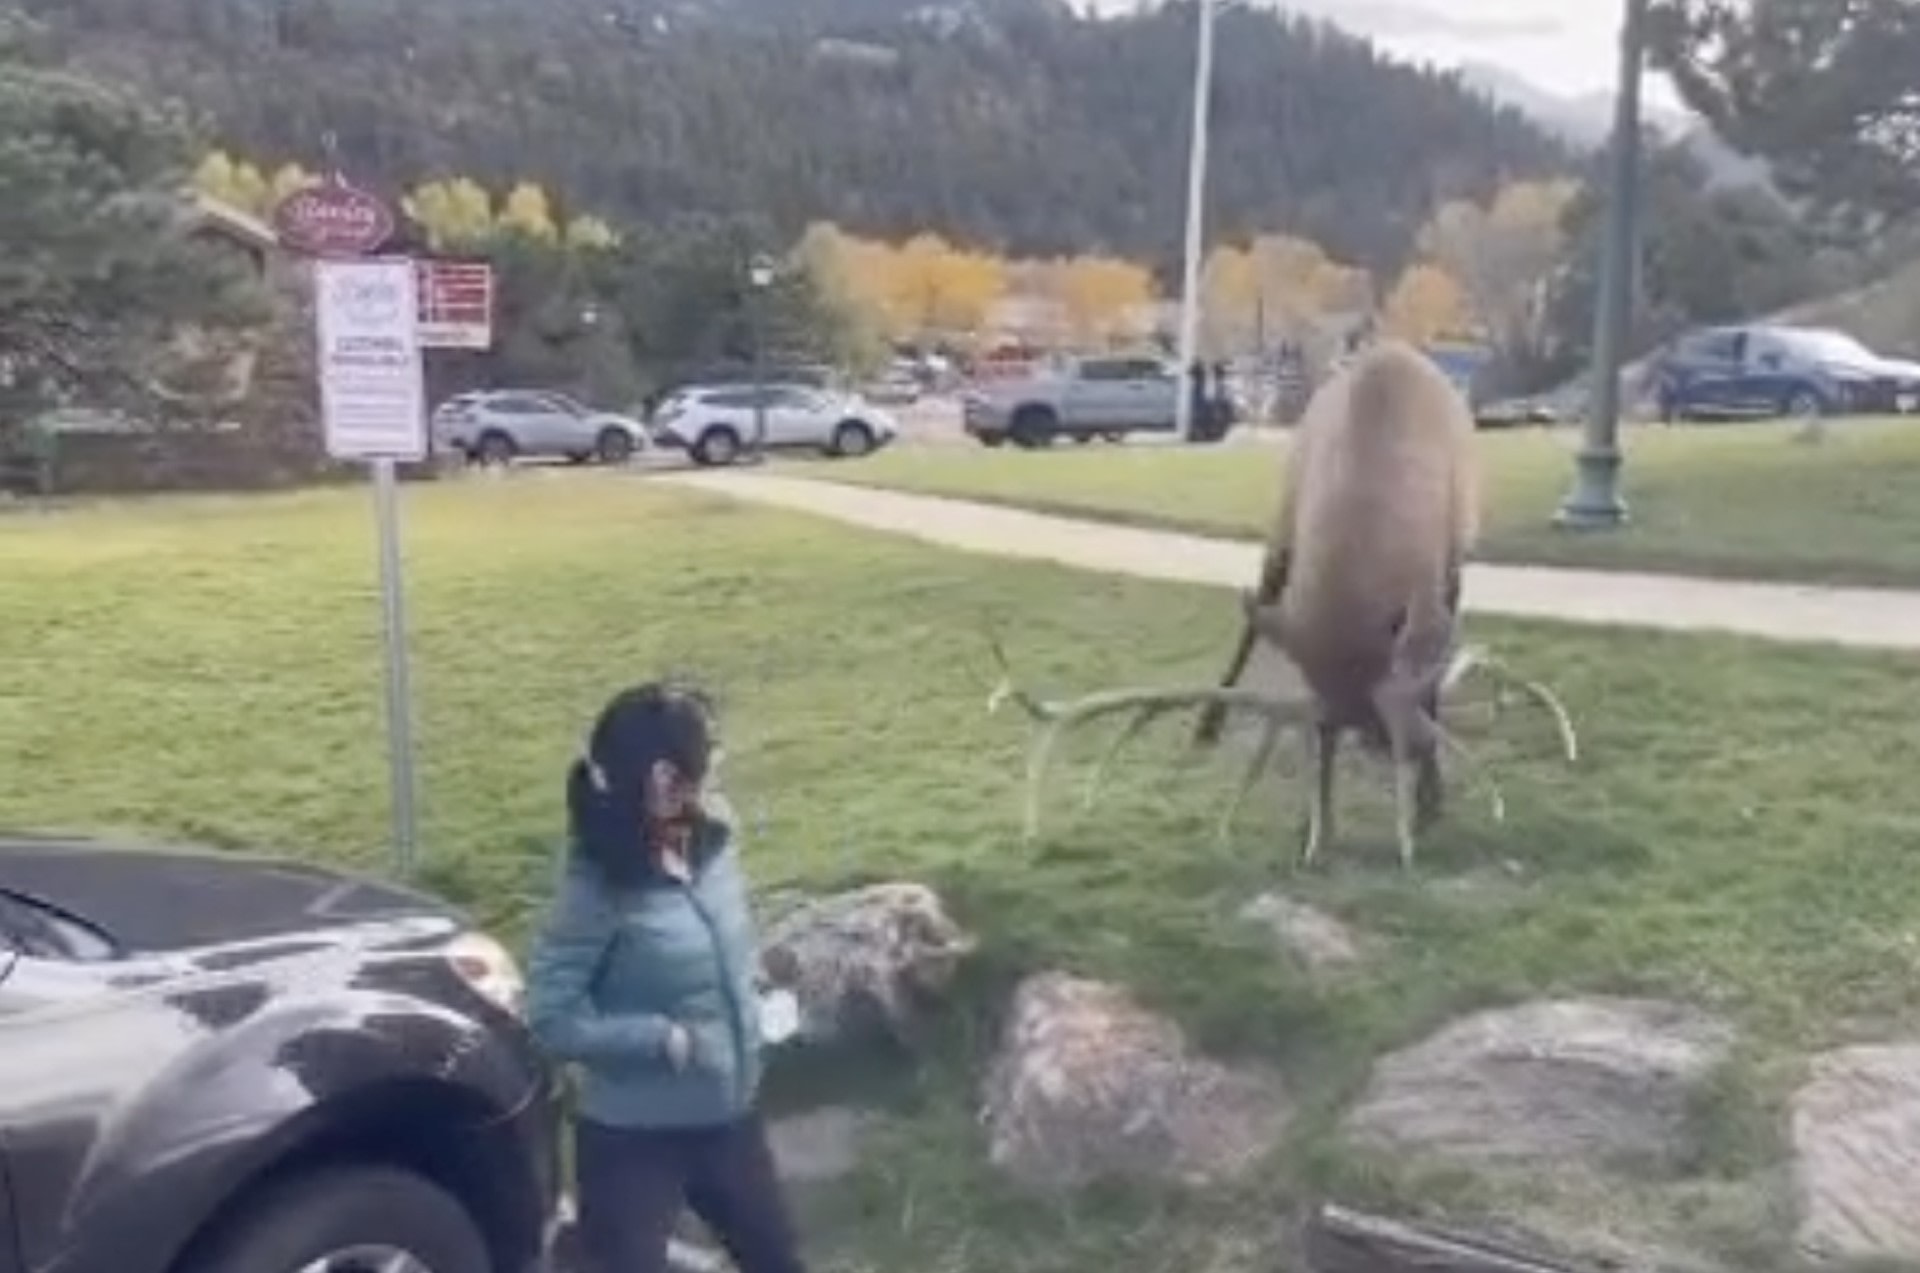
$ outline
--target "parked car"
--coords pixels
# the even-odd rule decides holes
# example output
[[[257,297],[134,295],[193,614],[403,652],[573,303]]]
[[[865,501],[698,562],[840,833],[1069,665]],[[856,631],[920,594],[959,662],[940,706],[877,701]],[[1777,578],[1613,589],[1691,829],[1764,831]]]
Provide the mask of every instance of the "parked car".
[[[1477,426],[1484,429],[1508,428],[1532,425],[1549,425],[1557,422],[1560,416],[1551,404],[1538,398],[1511,398],[1482,403],[1473,408]]]
[[[1180,396],[1192,392],[1189,379],[1165,359],[1149,356],[1067,357],[1052,358],[1019,375],[980,382],[963,397],[964,431],[985,445],[998,446],[1008,441],[1025,448],[1045,446],[1062,437],[1085,442],[1097,437],[1116,442],[1130,433],[1174,433]],[[1232,420],[1231,412],[1202,412],[1195,424],[1213,426],[1195,431],[1199,440],[1214,440]]]
[[[432,437],[436,450],[455,452],[476,463],[504,464],[519,458],[565,459],[578,463],[593,460],[608,464],[624,464],[648,444],[648,433],[639,421],[616,413],[596,411],[563,394],[542,391],[502,390],[460,394],[437,407],[432,420]]]
[[[289,862],[200,851],[34,837],[0,837],[0,1273],[530,1273],[545,1266],[557,1209],[559,1125],[555,1078],[520,1021],[521,978],[511,956],[446,905],[402,887]]]
[[[645,414],[650,421],[665,403],[675,397],[694,390],[731,387],[744,388],[757,384],[793,386],[832,390],[841,386],[840,374],[833,368],[822,364],[772,361],[757,366],[750,361],[731,360],[685,370],[667,378],[649,398]]]
[[[770,385],[759,388],[724,385],[687,388],[670,395],[657,408],[650,422],[659,445],[683,448],[702,466],[730,465],[750,451],[808,449],[843,458],[866,456],[894,442],[900,430],[894,417],[854,394],[797,385]]]
[[[1686,334],[1655,360],[1648,370],[1660,416],[1667,421],[1908,412],[1920,410],[1920,363],[1881,357],[1849,335],[1835,330],[1761,325],[1710,328]]]
[[[925,391],[925,386],[913,367],[905,364],[896,363],[867,386],[863,393],[869,400],[886,405],[911,405],[919,401]]]

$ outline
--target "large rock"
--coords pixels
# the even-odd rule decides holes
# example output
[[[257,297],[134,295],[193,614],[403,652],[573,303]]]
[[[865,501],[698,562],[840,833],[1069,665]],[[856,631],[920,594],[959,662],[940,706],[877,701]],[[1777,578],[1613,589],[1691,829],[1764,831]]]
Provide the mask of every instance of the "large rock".
[[[1291,1110],[1279,1076],[1258,1067],[1230,1068],[1194,1054],[1179,1027],[1142,1009],[1121,988],[1050,972],[1024,981],[1015,994],[1000,1051],[985,1082],[983,1115],[993,1164],[1024,1184],[1072,1188],[1104,1177],[1154,1178],[1201,1185],[1241,1177],[1278,1144]]]
[[[1843,1260],[1874,1258],[1920,1260],[1920,1046],[1875,1046],[1850,1048],[1816,1057],[1808,1081],[1792,1101],[1791,1127],[1801,1219],[1797,1243],[1814,1259]]]
[[[1255,898],[1240,909],[1239,917],[1242,921],[1262,926],[1271,933],[1277,945],[1311,972],[1332,973],[1351,968],[1362,961],[1363,951],[1361,939],[1340,920],[1322,911],[1277,893],[1266,893]]]
[[[1666,1164],[1690,1151],[1690,1104],[1699,1084],[1725,1061],[1734,1041],[1734,1032],[1720,1021],[1684,1006],[1646,1000],[1598,999],[1535,1003],[1473,1015],[1378,1063],[1370,1086],[1346,1121],[1349,1135],[1361,1145],[1489,1164],[1577,1164],[1600,1168]]]
[[[859,1167],[861,1143],[868,1128],[868,1118],[862,1111],[847,1107],[831,1106],[777,1119],[769,1125],[769,1139],[781,1180],[800,1185],[833,1183],[849,1175]]]
[[[768,904],[773,915],[763,934],[763,964],[771,980],[793,990],[801,1008],[799,1041],[818,1044],[857,1042],[877,1034],[908,1044],[915,1040],[919,1008],[947,988],[960,962],[977,944],[949,916],[935,891],[915,883],[882,883],[822,898],[790,897]]]

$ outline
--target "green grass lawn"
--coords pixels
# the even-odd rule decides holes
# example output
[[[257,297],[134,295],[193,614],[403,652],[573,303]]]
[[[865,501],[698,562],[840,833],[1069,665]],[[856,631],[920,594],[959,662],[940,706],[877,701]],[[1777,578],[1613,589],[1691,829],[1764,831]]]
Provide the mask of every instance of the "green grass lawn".
[[[607,475],[412,487],[405,500],[429,879],[520,940],[541,897],[561,825],[560,781],[590,715],[615,687],[670,669],[699,676],[723,697],[733,786],[759,883],[819,886],[901,874],[933,882],[988,943],[932,1063],[886,1083],[882,1144],[853,1183],[808,1208],[822,1269],[1045,1271],[1256,1268],[1290,1202],[1326,1188],[1358,1201],[1486,1201],[1472,1190],[1347,1158],[1326,1131],[1373,1056],[1473,1006],[1552,992],[1634,991],[1681,996],[1729,1012],[1751,1041],[1736,1082],[1709,1111],[1712,1150],[1688,1178],[1654,1183],[1631,1204],[1758,1269],[1785,1244],[1763,1202],[1791,1060],[1804,1049],[1920,1023],[1920,816],[1903,794],[1920,762],[1910,708],[1914,663],[1738,642],[1488,623],[1480,630],[1525,668],[1549,670],[1584,726],[1587,755],[1576,771],[1552,760],[1549,729],[1523,712],[1478,744],[1504,780],[1511,818],[1497,827],[1465,792],[1411,879],[1393,867],[1385,780],[1363,768],[1347,779],[1346,835],[1323,874],[1295,879],[1286,867],[1300,790],[1256,802],[1230,843],[1215,841],[1214,811],[1233,774],[1172,772],[1178,726],[1137,742],[1097,810],[1081,813],[1072,771],[1096,752],[1090,742],[1067,757],[1039,845],[1018,835],[1024,725],[984,710],[993,675],[981,633],[993,621],[1029,684],[1048,693],[1216,674],[1232,621],[1225,595],[950,554]],[[0,825],[108,829],[267,846],[368,867],[386,861],[377,602],[369,500],[355,490],[268,498],[153,501],[0,520]],[[1265,1054],[1286,1066],[1305,1105],[1294,1145],[1254,1184],[1203,1197],[1107,1189],[1063,1203],[1024,1199],[987,1172],[973,1115],[982,1058],[1010,978],[1046,965],[1125,980],[1223,1054]],[[1310,983],[1228,918],[1240,900],[1274,885],[1334,910],[1385,941],[1371,972],[1347,984]],[[1033,466],[1135,462],[1038,456]]]
[[[1600,536],[1567,534],[1551,526],[1552,514],[1569,486],[1577,432],[1530,430],[1482,434],[1490,527],[1481,553],[1487,559],[1748,577],[1920,586],[1920,420],[1835,422],[1824,446],[1795,445],[1785,425],[1638,427],[1627,434],[1623,487],[1634,521],[1622,532]],[[1234,536],[1262,535],[1279,490],[1280,462],[1269,448],[1166,449],[1093,447],[1034,452],[939,449],[900,449],[855,465],[819,467],[818,476]]]

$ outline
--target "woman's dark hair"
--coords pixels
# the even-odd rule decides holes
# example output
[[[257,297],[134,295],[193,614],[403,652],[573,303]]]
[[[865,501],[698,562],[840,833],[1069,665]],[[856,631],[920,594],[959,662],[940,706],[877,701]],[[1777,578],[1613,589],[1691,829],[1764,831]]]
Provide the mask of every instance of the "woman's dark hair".
[[[567,799],[574,850],[613,884],[625,886],[641,883],[655,868],[645,847],[645,782],[656,761],[667,760],[690,782],[701,782],[707,773],[712,747],[712,701],[697,688],[655,682],[622,691],[605,706],[591,730],[584,755],[573,764],[567,780]]]

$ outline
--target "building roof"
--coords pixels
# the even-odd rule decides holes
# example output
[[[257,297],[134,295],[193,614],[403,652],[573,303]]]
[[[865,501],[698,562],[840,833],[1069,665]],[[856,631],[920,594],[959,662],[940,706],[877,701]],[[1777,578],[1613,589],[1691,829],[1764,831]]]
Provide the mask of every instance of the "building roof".
[[[246,211],[204,193],[195,193],[193,219],[200,224],[195,227],[211,230],[234,239],[250,249],[264,251],[280,247],[279,236],[270,223]]]

